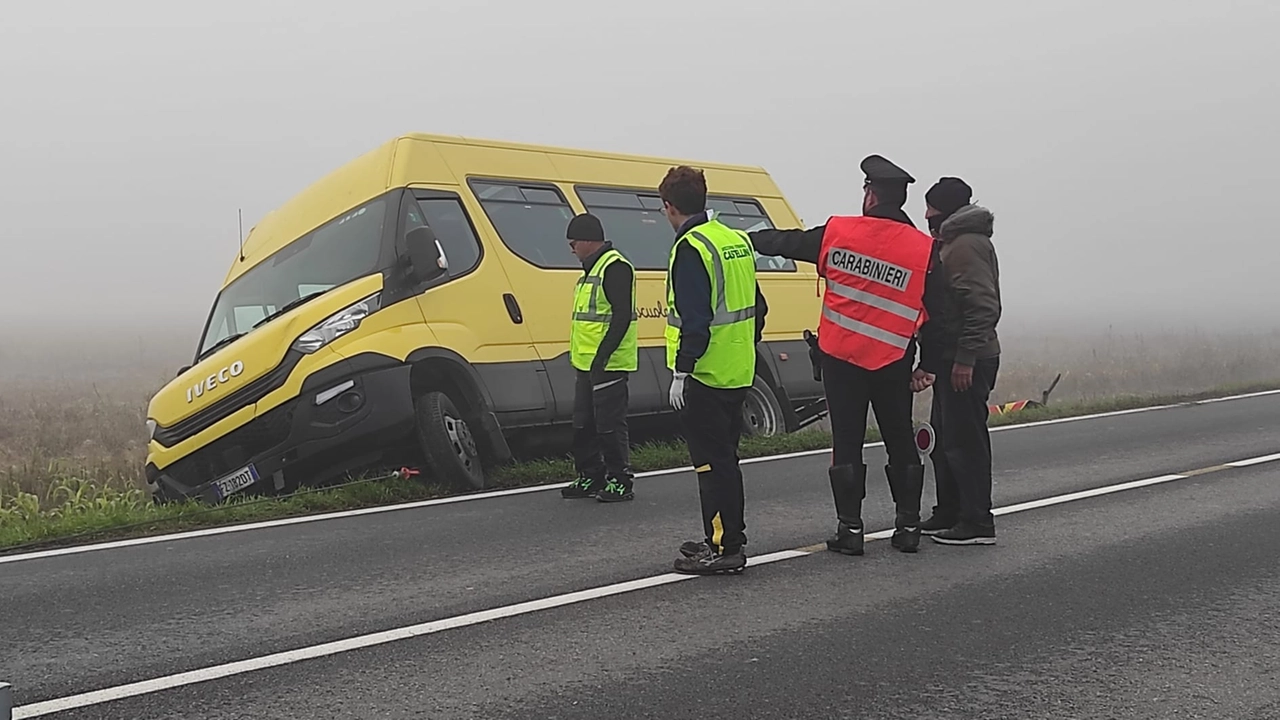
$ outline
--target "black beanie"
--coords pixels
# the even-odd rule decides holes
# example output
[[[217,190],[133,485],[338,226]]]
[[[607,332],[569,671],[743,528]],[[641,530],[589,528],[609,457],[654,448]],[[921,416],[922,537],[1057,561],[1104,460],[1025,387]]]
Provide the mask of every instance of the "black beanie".
[[[943,177],[931,188],[926,192],[925,197],[927,204],[945,216],[949,216],[962,207],[970,203],[972,191],[971,187],[960,178],[952,177]]]
[[[568,225],[566,236],[568,240],[600,242],[605,242],[605,237],[602,225],[598,218],[590,214],[583,214],[573,217]]]

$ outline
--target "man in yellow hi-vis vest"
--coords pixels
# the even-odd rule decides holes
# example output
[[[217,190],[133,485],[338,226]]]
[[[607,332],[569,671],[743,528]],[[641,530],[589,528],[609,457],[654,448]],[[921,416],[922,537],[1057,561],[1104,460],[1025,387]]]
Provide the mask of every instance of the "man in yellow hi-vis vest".
[[[717,221],[706,209],[707,186],[703,172],[687,167],[671,168],[658,189],[665,213],[677,236],[670,255],[667,279],[668,322],[665,335],[667,367],[674,372],[669,400],[680,415],[691,460],[697,473],[705,539],[683,543],[674,565],[677,571],[690,574],[740,573],[746,566],[743,479],[737,450],[744,422],[743,401],[755,377],[756,347],[761,338],[767,306],[756,282],[756,257],[748,236]]]
[[[605,503],[633,500],[633,477],[629,464],[628,400],[628,374],[638,369],[638,352],[635,274],[633,265],[606,240],[600,220],[589,213],[574,217],[567,227],[567,238],[573,252],[583,263],[584,274],[576,286],[570,335],[570,360],[577,373],[573,419],[574,433],[573,452],[578,478],[561,491],[564,498],[594,498]]]

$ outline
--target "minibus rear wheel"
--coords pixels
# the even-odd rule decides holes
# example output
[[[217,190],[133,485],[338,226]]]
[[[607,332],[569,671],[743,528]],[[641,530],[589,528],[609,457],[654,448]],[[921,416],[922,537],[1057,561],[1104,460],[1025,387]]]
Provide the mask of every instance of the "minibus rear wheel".
[[[485,484],[484,473],[477,444],[465,420],[455,405],[445,393],[433,391],[422,396],[417,403],[417,435],[432,478],[460,488],[473,489],[482,489]]]
[[[748,390],[743,406],[744,426],[744,434],[748,436],[770,437],[778,434],[785,429],[785,422],[781,405],[776,395],[765,379],[757,374],[754,379],[753,384]]]

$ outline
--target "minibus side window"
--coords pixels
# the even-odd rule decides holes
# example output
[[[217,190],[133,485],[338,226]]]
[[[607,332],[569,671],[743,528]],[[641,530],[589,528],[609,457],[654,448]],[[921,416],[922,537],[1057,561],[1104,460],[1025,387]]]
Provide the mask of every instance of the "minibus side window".
[[[416,205],[410,205],[404,228],[406,233],[425,224],[431,228],[445,253],[449,265],[448,274],[451,279],[470,272],[478,265],[481,257],[481,248],[469,218],[460,200],[455,197],[434,196],[428,197],[417,197]]]
[[[585,208],[600,219],[605,231],[606,238],[640,270],[665,270],[675,238],[674,231],[662,211],[663,204],[656,194],[625,191],[577,189],[577,193]]]
[[[653,191],[636,191],[578,188],[576,192],[587,210],[601,219],[607,238],[641,270],[666,270],[671,247],[675,239],[673,230],[662,212],[663,203]],[[756,201],[734,198],[708,197],[708,209],[715,211],[717,220],[733,228],[749,232],[774,227]],[[796,267],[792,260],[760,256],[757,252],[757,268],[761,271],[795,271]]]
[[[708,197],[708,207],[716,212],[716,218],[727,226],[750,233],[762,229],[770,229],[774,227],[759,204],[752,200],[737,198],[724,198]],[[757,271],[796,272],[795,261],[780,257],[769,257],[757,254]]]
[[[557,188],[519,183],[514,184],[472,180],[470,186],[503,243],[518,256],[538,267],[550,269],[581,269],[581,264],[568,247],[565,232],[574,212]]]

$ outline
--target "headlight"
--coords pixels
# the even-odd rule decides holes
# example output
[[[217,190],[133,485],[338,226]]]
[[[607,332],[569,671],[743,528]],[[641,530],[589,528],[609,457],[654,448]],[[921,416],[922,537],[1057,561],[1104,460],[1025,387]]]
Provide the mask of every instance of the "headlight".
[[[149,443],[154,438],[157,428],[157,422],[152,419],[146,419],[147,439]]]
[[[363,320],[379,308],[380,294],[375,294],[336,313],[323,321],[302,335],[293,343],[292,348],[305,354],[311,354],[358,328]]]

